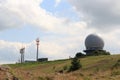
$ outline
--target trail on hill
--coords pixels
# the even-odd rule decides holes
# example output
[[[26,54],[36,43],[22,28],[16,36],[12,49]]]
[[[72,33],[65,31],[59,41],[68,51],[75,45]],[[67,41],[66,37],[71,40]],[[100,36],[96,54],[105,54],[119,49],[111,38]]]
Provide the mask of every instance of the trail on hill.
[[[10,67],[6,65],[0,65],[0,80],[19,80],[17,77],[16,78],[12,72]]]

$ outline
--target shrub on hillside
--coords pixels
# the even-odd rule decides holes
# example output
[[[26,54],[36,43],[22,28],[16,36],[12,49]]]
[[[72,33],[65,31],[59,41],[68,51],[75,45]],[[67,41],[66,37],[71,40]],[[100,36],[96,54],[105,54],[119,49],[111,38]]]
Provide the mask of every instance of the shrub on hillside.
[[[87,54],[87,56],[93,56],[106,55],[110,55],[110,53],[104,50],[97,50],[93,51],[91,54]]]
[[[70,68],[69,68],[68,72],[74,71],[79,69],[83,66],[80,64],[80,60],[76,57],[72,59]]]
[[[112,68],[120,68],[120,59],[118,60],[117,61],[113,66]]]
[[[81,58],[85,57],[85,54],[84,54],[80,52],[79,52],[77,53],[76,53],[75,57],[77,58]]]

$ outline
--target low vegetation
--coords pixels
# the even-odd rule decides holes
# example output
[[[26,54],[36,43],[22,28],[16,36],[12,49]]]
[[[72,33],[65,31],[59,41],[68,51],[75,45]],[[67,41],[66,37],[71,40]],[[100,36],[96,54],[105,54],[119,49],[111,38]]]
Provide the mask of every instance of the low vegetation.
[[[82,66],[80,62],[79,58],[76,57],[72,59],[70,68],[69,68],[68,72],[75,71],[81,68]]]
[[[86,55],[80,52],[79,52],[77,53],[76,53],[75,57],[78,58],[84,58]]]
[[[106,55],[110,55],[110,53],[104,50],[96,50],[94,51],[90,54],[85,55],[87,56],[93,56]]]
[[[10,70],[14,76],[20,80],[119,80],[120,76],[120,55],[103,55],[99,56],[88,56],[84,58],[80,58],[77,60],[76,60],[78,64],[78,62],[82,65],[82,69],[81,67],[76,69],[75,71],[67,72],[72,65],[71,64],[72,59],[60,60],[44,62],[27,63],[19,64],[9,64]],[[4,76],[6,77],[5,74]],[[80,63],[79,61],[80,59]]]

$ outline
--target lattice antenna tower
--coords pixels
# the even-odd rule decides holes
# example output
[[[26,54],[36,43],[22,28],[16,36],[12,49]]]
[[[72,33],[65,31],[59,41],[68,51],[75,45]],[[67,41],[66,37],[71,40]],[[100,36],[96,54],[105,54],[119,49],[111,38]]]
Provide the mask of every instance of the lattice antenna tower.
[[[21,63],[24,63],[24,59],[25,47],[22,46],[21,50],[20,48],[21,59]]]

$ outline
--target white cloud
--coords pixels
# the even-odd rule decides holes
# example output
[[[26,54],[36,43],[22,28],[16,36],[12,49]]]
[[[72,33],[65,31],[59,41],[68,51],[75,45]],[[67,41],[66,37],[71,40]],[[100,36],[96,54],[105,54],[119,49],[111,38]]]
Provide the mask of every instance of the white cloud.
[[[55,0],[56,4],[55,2],[55,7],[57,7],[61,1],[62,0]]]
[[[2,40],[0,40],[0,46],[1,44],[0,49],[0,53],[1,51],[0,56],[0,64],[4,62],[10,63],[11,62],[17,61],[18,60],[19,50],[21,47],[21,43],[17,42],[10,42]]]
[[[76,10],[81,18],[88,23],[89,27],[94,28],[96,28],[102,31],[104,29],[106,29],[106,31],[113,29],[119,28],[120,24],[120,11],[119,13],[120,7],[119,3],[120,1],[118,0],[68,0],[73,6]],[[81,15],[82,13],[82,17]]]
[[[0,22],[3,27],[0,28],[6,29],[7,28],[20,26],[20,24],[28,24],[39,27],[45,30],[56,33],[56,32],[63,33],[71,33],[73,34],[78,32],[80,28],[81,29],[83,28],[87,25],[86,24],[85,22],[76,22],[72,23],[72,21],[67,20],[69,19],[62,18],[58,18],[53,15],[40,7],[40,5],[42,2],[42,0],[10,0],[12,1],[7,0],[0,3],[1,4],[0,8],[1,8],[5,11],[1,11],[5,15],[0,14],[1,16],[1,20]],[[59,2],[61,1],[57,1],[55,2]],[[74,27],[75,25],[75,29]],[[5,13],[6,12],[8,13]],[[3,16],[5,17],[2,17]]]
[[[62,20],[60,20],[55,17],[51,15],[43,9],[40,6],[40,2],[41,4],[42,0],[9,0],[11,1],[7,0],[5,1],[1,1],[0,5],[1,11],[0,16],[1,18],[0,23],[5,23],[1,25],[4,26],[1,28],[5,28],[3,29],[9,28],[13,26],[18,25],[19,21],[22,21],[24,23],[31,24],[36,26],[40,26],[38,27],[43,26],[40,28],[43,28],[47,30],[50,29],[52,30],[53,29],[55,25],[59,25]],[[2,17],[3,16],[5,17]],[[12,22],[9,22],[10,21]]]
[[[118,30],[114,30],[114,31],[107,33],[102,33],[101,35],[104,40],[105,44],[105,48],[103,49],[107,50],[113,54],[119,54],[120,53],[119,48],[120,50],[119,46],[120,48],[119,37],[116,35],[120,34],[119,32],[118,34]]]
[[[1,8],[0,6],[0,30],[2,30],[12,28],[16,26],[19,27],[22,23],[20,19],[19,20],[18,16],[14,15],[14,13],[13,13],[6,8],[4,7]],[[14,20],[14,21],[13,22],[13,20]]]

